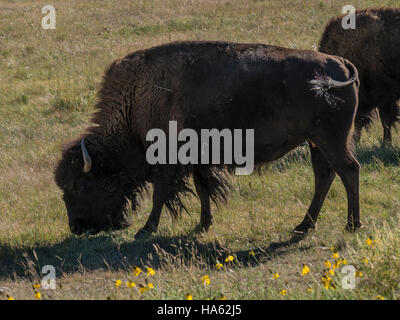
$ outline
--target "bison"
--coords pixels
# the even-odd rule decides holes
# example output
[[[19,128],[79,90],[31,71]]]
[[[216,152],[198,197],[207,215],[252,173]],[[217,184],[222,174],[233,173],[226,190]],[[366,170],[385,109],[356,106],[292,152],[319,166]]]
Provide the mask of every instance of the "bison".
[[[202,129],[254,129],[254,160],[256,165],[275,160],[305,142],[309,142],[315,179],[315,193],[305,218],[293,231],[305,234],[314,225],[336,172],[340,177],[347,191],[348,203],[347,229],[352,231],[361,226],[359,214],[359,165],[351,152],[352,128],[358,102],[358,73],[353,64],[346,59],[313,51],[305,51],[260,44],[206,42],[175,42],[132,53],[112,63],[104,75],[92,121],[94,125],[80,136],[64,144],[61,158],[55,170],[55,182],[62,189],[71,231],[75,234],[95,234],[103,230],[123,229],[132,223],[128,216],[129,202],[135,208],[139,197],[147,185],[153,184],[153,207],[145,225],[135,236],[144,236],[157,230],[162,209],[164,205],[175,218],[183,209],[182,194],[193,191],[188,179],[193,176],[194,188],[201,203],[200,230],[207,231],[212,222],[210,203],[225,200],[229,186],[225,173],[237,164],[149,164],[145,152],[151,143],[145,138],[150,129],[159,128],[168,132],[169,121],[174,120],[180,128],[191,128],[198,132]]]
[[[319,42],[319,51],[329,54],[341,56],[351,61],[357,67],[360,79],[359,104],[355,122],[355,132],[354,137],[356,141],[360,140],[361,132],[363,127],[368,128],[375,116],[378,108],[382,125],[384,130],[383,145],[390,146],[392,142],[391,128],[400,121],[400,112],[398,104],[400,97],[400,8],[370,8],[356,11],[356,29],[342,29],[342,16],[335,17],[327,24]]]

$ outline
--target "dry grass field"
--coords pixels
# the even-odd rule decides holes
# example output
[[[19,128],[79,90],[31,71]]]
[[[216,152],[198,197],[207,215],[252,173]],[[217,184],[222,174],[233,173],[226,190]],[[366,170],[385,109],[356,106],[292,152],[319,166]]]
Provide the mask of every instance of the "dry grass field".
[[[207,234],[195,234],[191,232],[199,220],[200,202],[190,195],[184,201],[192,214],[185,214],[174,222],[167,213],[162,215],[159,231],[148,239],[134,241],[134,234],[144,225],[151,208],[150,196],[146,196],[137,212],[133,213],[134,224],[128,230],[78,237],[69,232],[67,215],[61,192],[54,183],[53,170],[60,155],[60,147],[64,141],[77,135],[88,125],[103,72],[112,61],[136,50],[175,40],[224,40],[240,42],[273,44],[292,48],[315,49],[326,22],[333,16],[340,14],[342,6],[348,4],[348,0],[289,0],[285,1],[237,0],[195,0],[51,1],[56,10],[56,30],[46,30],[41,27],[41,8],[49,2],[0,0],[0,289],[0,299],[37,299],[35,291],[41,293],[41,299],[184,299],[189,294],[195,299],[376,299],[398,299],[400,295],[400,136],[395,130],[393,149],[381,149],[382,129],[378,120],[369,132],[364,133],[356,154],[361,166],[360,188],[361,216],[365,227],[353,235],[344,231],[347,213],[347,198],[340,179],[336,178],[325,202],[317,228],[301,241],[293,241],[291,231],[302,219],[312,198],[314,183],[308,148],[303,145],[257,174],[232,178],[234,187],[227,204],[219,208],[214,207],[214,224]],[[45,264],[56,267],[57,285],[55,290],[33,289],[42,276],[41,269]],[[356,286],[351,291],[341,287],[341,267],[347,263],[357,269]],[[399,6],[398,0],[350,0],[351,4],[357,8],[381,5]],[[144,272],[136,276],[133,271],[137,266]],[[330,269],[329,282],[321,280]],[[154,275],[147,275],[147,267],[155,271]],[[210,282],[206,285],[202,279],[206,274]],[[116,280],[121,280],[121,286],[115,287]],[[302,273],[305,264],[310,271]],[[126,286],[132,280],[137,286]],[[225,261],[231,255],[234,261]]]

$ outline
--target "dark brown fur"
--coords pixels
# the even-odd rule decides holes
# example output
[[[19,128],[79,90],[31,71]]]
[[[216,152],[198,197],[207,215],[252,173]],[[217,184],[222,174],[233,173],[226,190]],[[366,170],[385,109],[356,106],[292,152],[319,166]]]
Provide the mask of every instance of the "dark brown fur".
[[[105,73],[93,119],[95,125],[80,137],[66,144],[55,174],[57,184],[64,192],[71,230],[78,234],[90,229],[94,234],[100,230],[125,228],[129,223],[125,213],[129,198],[136,208],[136,200],[148,182],[153,184],[153,209],[147,222],[137,235],[141,235],[157,230],[162,208],[166,206],[175,216],[183,206],[180,195],[191,190],[188,185],[188,176],[193,175],[195,188],[201,202],[200,228],[207,230],[212,222],[210,200],[224,200],[229,187],[224,175],[223,166],[211,165],[148,165],[145,155],[149,143],[145,138],[149,129],[160,128],[168,133],[168,121],[177,120],[178,128],[207,129],[255,129],[255,164],[273,161],[306,141],[311,141],[311,151],[315,177],[315,194],[306,217],[296,230],[304,232],[313,227],[336,171],[340,176],[349,195],[348,228],[353,230],[359,226],[358,173],[359,167],[350,150],[351,130],[357,107],[358,82],[356,69],[348,60],[316,52],[296,50],[264,45],[217,42],[178,42],[136,52],[114,62]],[[93,163],[90,173],[84,173],[80,141],[83,136]],[[335,86],[329,79],[341,81],[342,86]]]
[[[359,105],[355,123],[356,130],[355,139],[359,140],[362,128],[368,126],[374,118],[376,108],[378,108],[384,131],[384,144],[391,144],[391,129],[400,119],[400,112],[398,102],[400,98],[400,8],[371,8],[356,11],[356,29],[343,29],[341,23],[343,16],[335,17],[328,23],[320,40],[319,51],[344,57],[354,63],[359,72],[360,80]]]

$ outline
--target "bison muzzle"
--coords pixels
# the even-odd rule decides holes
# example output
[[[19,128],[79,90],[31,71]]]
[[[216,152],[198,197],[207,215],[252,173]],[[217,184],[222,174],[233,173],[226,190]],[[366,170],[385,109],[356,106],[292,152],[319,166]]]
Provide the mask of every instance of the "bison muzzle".
[[[312,51],[297,50],[259,44],[242,44],[222,42],[176,42],[133,53],[111,64],[104,76],[92,121],[94,125],[80,136],[64,145],[61,159],[55,171],[56,182],[63,191],[71,231],[76,234],[87,232],[95,234],[102,230],[122,229],[130,225],[128,205],[136,208],[137,201],[147,185],[153,184],[153,208],[145,225],[136,236],[156,232],[164,205],[174,217],[184,208],[181,198],[184,193],[192,191],[188,180],[192,175],[195,189],[201,203],[200,230],[208,230],[212,222],[210,201],[225,200],[229,185],[224,174],[236,165],[210,164],[158,164],[150,165],[146,160],[146,151],[150,144],[145,134],[154,127],[168,132],[168,121],[176,121],[180,128],[190,128],[198,132],[202,129],[254,129],[254,161],[256,165],[275,160],[305,142],[309,142],[315,179],[315,193],[303,222],[296,227],[294,231],[304,233],[314,227],[324,200],[336,173],[340,176],[346,190],[348,199],[348,213],[347,230],[354,230],[361,226],[359,214],[359,165],[351,153],[352,128],[358,102],[358,72],[351,62],[342,58]]]

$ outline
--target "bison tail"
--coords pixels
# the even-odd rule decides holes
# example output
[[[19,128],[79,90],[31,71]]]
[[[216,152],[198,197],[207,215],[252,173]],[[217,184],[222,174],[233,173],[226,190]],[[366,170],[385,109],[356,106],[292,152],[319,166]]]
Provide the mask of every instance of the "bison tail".
[[[357,69],[347,60],[343,59],[344,63],[350,72],[350,78],[346,81],[338,81],[326,76],[322,77],[320,76],[316,78],[309,81],[311,87],[310,89],[315,92],[317,97],[323,97],[327,101],[329,105],[334,106],[343,101],[343,100],[335,96],[331,91],[336,89],[340,89],[348,86],[354,83],[359,87],[359,79]]]

